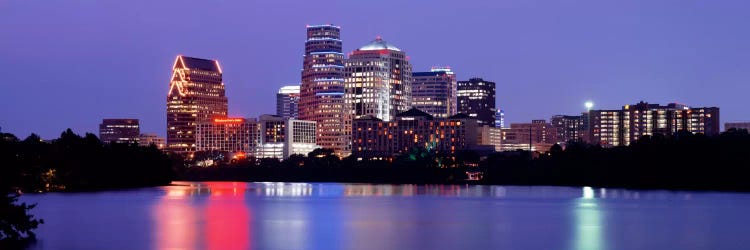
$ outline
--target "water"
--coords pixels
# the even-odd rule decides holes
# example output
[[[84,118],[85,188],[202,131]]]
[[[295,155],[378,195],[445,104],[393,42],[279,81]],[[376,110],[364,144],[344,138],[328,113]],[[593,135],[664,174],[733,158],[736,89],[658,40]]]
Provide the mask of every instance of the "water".
[[[448,185],[392,185],[305,183],[177,182],[172,186],[108,192],[62,194],[58,193],[24,195],[21,200],[40,204],[32,212],[47,222],[37,230],[39,241],[33,249],[608,249],[750,249],[750,216],[746,215],[750,204],[750,194],[655,191],[651,192],[605,189],[554,187],[523,187]]]

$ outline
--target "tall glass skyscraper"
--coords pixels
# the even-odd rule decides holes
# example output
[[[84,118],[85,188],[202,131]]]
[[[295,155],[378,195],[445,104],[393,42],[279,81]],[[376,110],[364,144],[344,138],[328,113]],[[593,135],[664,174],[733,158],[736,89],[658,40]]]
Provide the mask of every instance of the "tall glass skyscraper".
[[[346,103],[352,107],[354,120],[366,116],[373,116],[386,121],[392,121],[396,114],[407,111],[411,108],[411,96],[412,68],[405,53],[398,48],[377,37],[376,39],[351,53],[345,64],[346,72]]]
[[[480,78],[472,78],[467,81],[458,81],[457,92],[458,112],[466,114],[478,120],[479,126],[487,125],[493,127],[495,123],[495,119],[496,105],[495,101],[496,95],[495,83],[493,82],[486,81]]]
[[[345,106],[344,97],[345,92],[344,83],[344,55],[342,51],[342,42],[340,38],[340,27],[328,24],[307,26],[307,39],[305,43],[305,51],[302,71],[299,108],[299,119],[304,120],[315,121],[317,126],[317,144],[322,147],[332,149],[340,156],[345,156],[349,154],[351,149],[350,137],[351,123],[348,113],[349,108]]]
[[[456,76],[449,67],[434,67],[428,72],[413,72],[412,95],[412,106],[437,118],[447,118],[456,114],[457,107],[456,102],[456,92],[457,85]]]
[[[196,150],[196,124],[211,121],[216,117],[226,117],[228,108],[227,99],[225,95],[225,88],[222,78],[222,71],[218,61],[188,57],[178,55],[173,65],[169,91],[167,97],[167,147],[174,152],[189,155]]]
[[[285,86],[281,88],[277,94],[277,108],[276,115],[286,118],[296,119],[299,117],[298,112],[298,107],[300,95],[300,85],[294,86]]]

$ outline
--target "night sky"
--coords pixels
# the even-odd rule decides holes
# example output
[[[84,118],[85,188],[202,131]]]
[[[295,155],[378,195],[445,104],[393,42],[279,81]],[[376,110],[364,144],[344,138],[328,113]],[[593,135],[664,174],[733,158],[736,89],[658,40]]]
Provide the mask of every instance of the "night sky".
[[[408,53],[415,71],[425,71],[436,65],[450,65],[461,81],[475,76],[497,82],[497,103],[506,113],[506,123],[545,119],[555,114],[577,114],[584,110],[583,101],[594,100],[596,109],[619,109],[622,105],[645,101],[655,103],[679,102],[693,106],[720,106],[722,122],[750,119],[747,97],[750,92],[750,1],[699,0],[557,1],[511,0],[487,1],[415,1],[393,0],[363,1],[309,1],[44,1],[0,0],[0,125],[3,131],[13,133],[22,138],[34,131],[46,139],[56,138],[68,126],[78,133],[97,131],[102,118],[137,118],[141,120],[141,131],[165,135],[165,103],[173,60],[177,54],[221,60],[231,115],[249,117],[275,112],[275,94],[280,86],[299,83],[306,24],[332,23],[341,26],[344,51],[348,53],[378,36]]]

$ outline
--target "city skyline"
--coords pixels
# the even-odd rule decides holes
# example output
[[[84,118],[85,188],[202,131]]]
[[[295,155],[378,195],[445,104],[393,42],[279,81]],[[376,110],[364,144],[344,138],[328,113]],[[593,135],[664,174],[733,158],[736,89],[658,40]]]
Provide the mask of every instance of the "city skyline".
[[[507,112],[506,123],[545,119],[557,114],[575,115],[585,110],[583,101],[594,100],[596,109],[615,109],[624,104],[645,101],[653,103],[688,103],[693,106],[717,106],[722,108],[722,121],[747,120],[742,94],[750,90],[747,81],[747,35],[739,34],[746,2],[737,6],[727,3],[704,6],[684,4],[677,11],[665,3],[594,3],[603,13],[590,13],[591,8],[575,9],[588,3],[572,4],[549,3],[560,10],[552,17],[542,17],[545,12],[523,3],[486,3],[485,8],[464,5],[449,13],[430,14],[453,21],[434,27],[421,21],[401,18],[380,23],[353,15],[345,10],[361,10],[364,6],[353,3],[335,3],[336,14],[325,16],[295,12],[282,24],[251,30],[247,20],[227,18],[188,20],[177,19],[159,6],[144,11],[141,18],[131,18],[126,14],[137,10],[138,4],[106,3],[83,3],[79,6],[60,6],[55,2],[37,6],[32,3],[4,3],[8,8],[0,8],[0,23],[24,23],[23,27],[4,24],[5,34],[15,34],[11,39],[0,39],[0,45],[5,48],[0,55],[0,66],[7,77],[0,85],[0,98],[5,109],[0,113],[2,130],[24,137],[33,132],[52,139],[68,127],[79,133],[96,133],[98,122],[105,118],[134,118],[140,120],[143,132],[165,135],[164,111],[162,107],[169,79],[168,68],[176,54],[219,60],[222,64],[229,102],[229,116],[250,117],[272,113],[275,94],[279,87],[298,81],[305,24],[332,23],[342,27],[343,52],[349,52],[380,34],[409,53],[414,71],[426,71],[434,65],[451,65],[460,81],[479,76],[497,83],[497,104]],[[228,40],[199,38],[189,40],[172,38],[189,28],[174,26],[176,21],[201,27],[221,27],[207,33]],[[246,17],[251,20],[285,12],[269,2],[267,14]],[[260,63],[247,57],[258,53],[261,59],[269,55],[276,57],[272,63]],[[421,7],[418,3],[406,3],[397,12],[407,13]],[[507,24],[503,20],[517,20],[526,22],[520,28]],[[219,4],[208,8],[233,13],[229,7]],[[302,2],[313,11],[329,7]],[[198,13],[198,7],[180,6],[187,13]],[[31,11],[50,18],[29,20]],[[474,15],[459,21],[462,12],[476,11]],[[425,35],[444,28],[452,32],[429,36]],[[141,31],[128,31],[146,24],[154,24]],[[59,105],[50,105],[45,100],[59,99]],[[264,11],[253,9],[252,13],[260,14]],[[58,7],[68,12],[54,12]],[[650,6],[640,10],[638,4]],[[432,7],[445,11],[447,7]]]

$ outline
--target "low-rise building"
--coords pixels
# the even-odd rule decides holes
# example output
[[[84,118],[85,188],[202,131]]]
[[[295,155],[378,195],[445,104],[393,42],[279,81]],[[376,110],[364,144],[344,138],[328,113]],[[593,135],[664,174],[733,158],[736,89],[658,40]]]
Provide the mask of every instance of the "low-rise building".
[[[99,126],[99,136],[101,141],[105,143],[138,143],[140,138],[140,134],[139,119],[103,119],[102,123]]]

